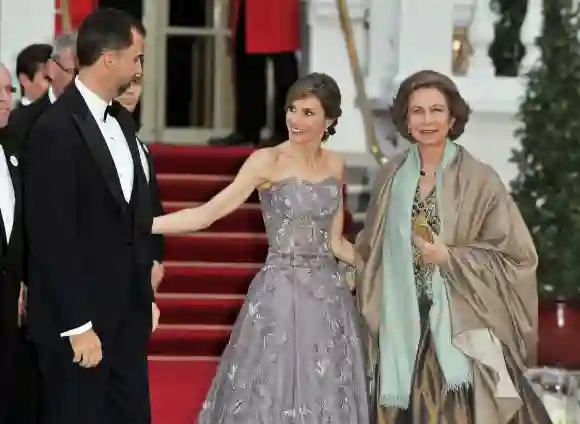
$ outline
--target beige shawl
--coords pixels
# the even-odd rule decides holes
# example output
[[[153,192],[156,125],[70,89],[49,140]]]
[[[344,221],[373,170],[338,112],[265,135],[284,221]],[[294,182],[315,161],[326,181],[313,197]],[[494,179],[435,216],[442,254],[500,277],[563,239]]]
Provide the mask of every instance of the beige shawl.
[[[492,168],[476,160],[461,146],[455,160],[443,173],[440,216],[447,231],[443,241],[450,249],[450,262],[441,268],[448,285],[453,343],[474,360],[475,414],[476,422],[506,424],[521,406],[521,400],[508,373],[502,345],[509,350],[521,370],[535,363],[537,336],[537,287],[535,273],[538,259],[532,239],[515,204],[498,176]],[[368,328],[369,373],[373,373],[377,361],[378,335],[382,285],[392,283],[383,280],[381,254],[385,217],[393,177],[407,155],[406,151],[393,159],[382,169],[376,179],[363,230],[356,239],[356,280],[357,302]]]

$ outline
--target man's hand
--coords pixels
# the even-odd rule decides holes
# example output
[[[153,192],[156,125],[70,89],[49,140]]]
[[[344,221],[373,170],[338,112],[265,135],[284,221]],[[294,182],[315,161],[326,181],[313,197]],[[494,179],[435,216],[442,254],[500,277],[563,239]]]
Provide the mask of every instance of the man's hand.
[[[160,311],[157,306],[153,301],[152,306],[152,332],[153,332],[157,329],[159,322],[160,315]]]
[[[96,367],[101,361],[103,356],[102,352],[101,341],[93,329],[81,334],[68,337],[74,353],[74,362],[85,368],[89,368]]]
[[[151,272],[151,282],[154,293],[156,293],[164,277],[165,271],[164,265],[157,261],[153,261],[153,264]]]
[[[18,303],[18,325],[20,328],[24,322],[26,318],[27,306],[27,288],[25,284],[21,282],[20,287],[20,293]]]

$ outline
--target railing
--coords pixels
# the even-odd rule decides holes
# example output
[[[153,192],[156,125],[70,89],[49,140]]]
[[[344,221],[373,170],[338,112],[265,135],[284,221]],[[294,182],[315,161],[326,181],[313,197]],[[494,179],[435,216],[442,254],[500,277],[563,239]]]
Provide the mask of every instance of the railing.
[[[525,80],[521,77],[538,62],[541,55],[535,41],[541,33],[543,17],[543,0],[519,0],[525,10],[519,33],[519,38],[524,51],[512,74],[508,76],[496,67],[490,55],[490,49],[496,38],[496,26],[500,17],[493,9],[491,0],[443,0],[432,2],[421,0],[368,0],[370,18],[367,39],[369,53],[366,65],[368,72],[366,82],[368,93],[375,106],[376,113],[384,116],[400,83],[412,73],[422,69],[432,69],[453,77],[461,92],[475,112],[498,113],[512,117],[516,113],[525,89]],[[380,142],[383,155],[390,157],[396,150],[397,137],[394,128],[387,126],[378,137],[388,142]],[[367,145],[367,151],[375,150],[376,146]]]
[[[497,14],[492,11],[489,0],[457,0],[453,7],[453,15],[454,35],[451,46],[454,55],[453,68],[454,74],[468,76],[494,76],[502,72],[494,67],[489,52],[495,36],[494,27],[498,18]],[[522,25],[520,35],[520,40],[525,50],[525,54],[520,64],[520,75],[528,71],[539,58],[539,52],[535,43],[536,37],[540,34],[542,21],[542,0],[527,0],[527,12]]]
[[[488,84],[513,85],[498,102],[498,112],[505,111],[509,106],[504,103],[517,92],[521,92],[521,84],[514,78],[507,78],[497,74],[489,52],[495,37],[495,24],[499,17],[492,9],[490,0],[443,0],[435,2],[425,2],[421,0],[368,0],[371,11],[368,40],[370,50],[368,67],[369,71],[367,84],[371,98],[390,100],[398,84],[411,73],[421,69],[429,68],[454,76],[461,86],[473,92],[476,85],[485,90],[475,96],[485,105],[485,109],[493,109],[493,105],[485,101],[485,93],[498,95]],[[542,0],[527,0],[527,11],[520,32],[520,39],[526,52],[519,66],[519,75],[523,75],[539,58],[539,51],[535,42],[541,31],[542,19]],[[508,108],[513,110],[513,101]]]

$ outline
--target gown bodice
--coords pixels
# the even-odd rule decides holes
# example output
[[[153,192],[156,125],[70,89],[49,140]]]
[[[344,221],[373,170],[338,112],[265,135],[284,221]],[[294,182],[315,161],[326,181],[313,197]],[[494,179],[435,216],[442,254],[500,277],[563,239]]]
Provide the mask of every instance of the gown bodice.
[[[273,183],[268,187],[260,190],[260,199],[262,211],[269,243],[269,254],[288,255],[294,258],[320,258],[332,255],[330,248],[330,237],[332,224],[334,216],[339,207],[340,197],[339,193],[340,183],[336,178],[330,177],[318,182],[305,181],[295,178],[289,178]]]

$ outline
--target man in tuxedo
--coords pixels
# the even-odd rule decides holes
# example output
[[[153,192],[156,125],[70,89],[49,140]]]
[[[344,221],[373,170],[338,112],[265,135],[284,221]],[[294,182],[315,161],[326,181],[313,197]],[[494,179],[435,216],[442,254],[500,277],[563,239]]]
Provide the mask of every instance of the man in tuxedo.
[[[17,108],[10,114],[8,127],[11,136],[11,140],[20,151],[24,148],[26,139],[34,124],[44,112],[63,92],[72,80],[76,72],[76,34],[62,34],[55,39],[51,48],[52,53],[44,69],[51,83],[43,96],[28,104]],[[13,367],[17,377],[12,389],[13,397],[8,414],[8,423],[31,424],[40,423],[41,413],[41,378],[35,346],[27,337],[26,317],[23,317],[19,331],[20,336],[13,363]],[[26,294],[26,285],[23,285],[23,298]]]
[[[22,147],[33,125],[40,116],[63,92],[73,79],[76,72],[76,34],[63,34],[55,38],[51,49],[52,53],[45,66],[46,75],[50,81],[50,86],[44,95],[35,101],[14,110],[10,117],[9,125],[11,133],[16,143]]]
[[[38,119],[29,136],[24,154],[26,169],[24,177],[25,222],[27,226],[28,246],[27,274],[29,282],[27,314],[29,333],[37,346],[44,384],[46,424],[144,424],[151,422],[147,364],[147,347],[151,332],[156,326],[152,311],[156,308],[150,281],[151,266],[150,239],[152,216],[149,191],[139,156],[134,123],[130,114],[113,100],[121,89],[142,72],[145,29],[127,13],[111,9],[98,9],[85,18],[77,34],[78,75],[57,101]]]
[[[157,185],[157,179],[153,161],[146,144],[137,137],[140,157],[151,192],[152,210],[154,216],[162,216],[164,212]],[[157,292],[165,273],[163,264],[164,244],[164,239],[162,235],[152,235],[152,240],[153,244],[152,251],[152,261],[151,282],[154,292]],[[140,74],[131,84],[123,88],[116,100],[126,109],[133,114],[137,123],[135,112],[142,93],[142,77]]]
[[[18,345],[19,327],[19,296],[21,289],[23,259],[22,250],[22,216],[21,212],[22,204],[19,165],[19,159],[7,129],[7,125],[13,102],[13,93],[17,90],[12,84],[11,75],[4,65],[0,63],[0,243],[0,424],[8,423],[8,409],[14,400],[12,388],[17,379],[14,369],[14,363]]]

